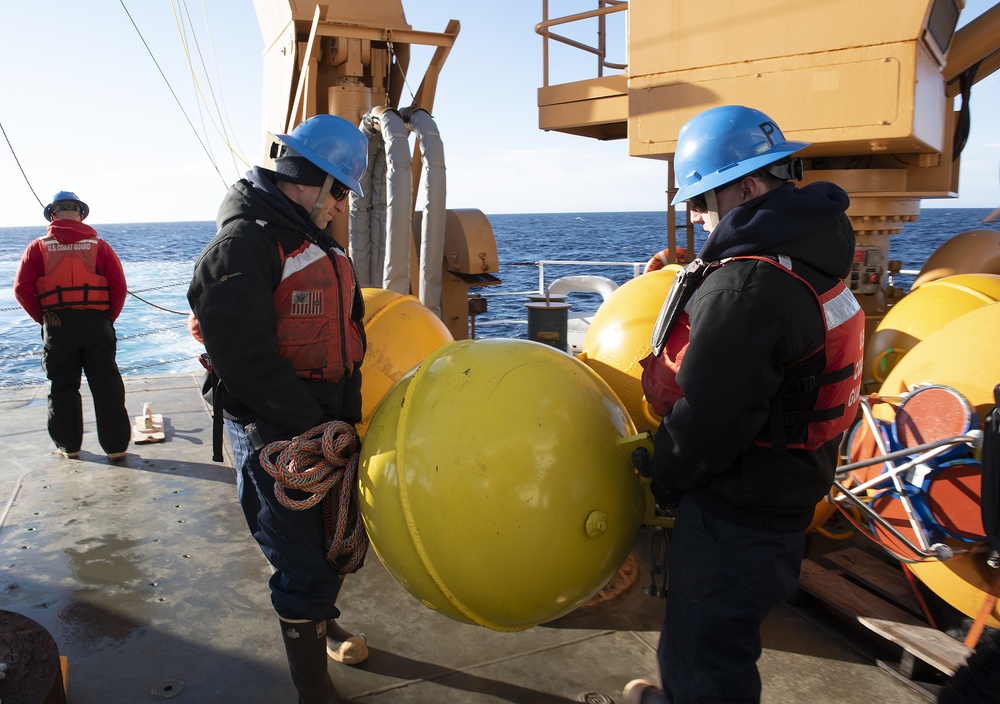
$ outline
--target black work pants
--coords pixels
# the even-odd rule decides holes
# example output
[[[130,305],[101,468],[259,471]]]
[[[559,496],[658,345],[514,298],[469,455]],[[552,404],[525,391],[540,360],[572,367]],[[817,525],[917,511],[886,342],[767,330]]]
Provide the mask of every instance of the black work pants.
[[[779,532],[755,529],[731,523],[702,511],[687,494],[680,503],[670,542],[668,594],[658,653],[661,675],[667,700],[674,704],[754,704],[760,701],[761,683],[756,663],[761,653],[760,625],[774,604],[795,594],[804,549],[805,531]]]
[[[125,403],[124,385],[116,361],[116,335],[112,321],[106,312],[70,309],[46,313],[42,328],[43,344],[42,367],[51,384],[48,402],[48,433],[58,448],[67,452],[77,452],[81,448],[83,432],[82,402],[80,393],[81,373],[85,373],[94,402],[99,443],[106,453],[122,452],[128,447],[131,434],[129,418]]]

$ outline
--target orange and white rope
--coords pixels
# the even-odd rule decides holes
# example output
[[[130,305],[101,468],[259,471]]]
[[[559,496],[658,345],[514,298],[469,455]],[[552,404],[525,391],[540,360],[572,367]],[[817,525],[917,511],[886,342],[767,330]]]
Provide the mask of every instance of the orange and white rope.
[[[357,485],[360,441],[353,425],[339,421],[331,421],[315,427],[292,440],[272,442],[261,450],[260,459],[263,467],[275,480],[274,493],[280,504],[292,510],[306,510],[323,501],[327,553],[326,559],[334,565],[338,573],[344,575],[354,571],[362,564],[369,542],[360,513]],[[294,499],[288,494],[292,489],[312,495],[302,499]]]

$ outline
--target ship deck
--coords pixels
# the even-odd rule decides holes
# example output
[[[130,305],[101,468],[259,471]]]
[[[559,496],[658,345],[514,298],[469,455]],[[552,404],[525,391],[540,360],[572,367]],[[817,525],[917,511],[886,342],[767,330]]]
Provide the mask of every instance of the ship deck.
[[[56,455],[46,432],[46,386],[0,389],[0,423],[6,458],[0,465],[0,608],[27,616],[45,627],[68,662],[68,701],[72,704],[128,703],[171,699],[181,702],[295,702],[267,586],[269,567],[247,531],[237,500],[232,464],[211,462],[211,418],[200,397],[199,374],[126,378],[128,405],[133,417],[148,402],[165,420],[165,442],[131,446],[125,463],[111,464],[97,446],[90,396],[84,391],[86,431],[80,460],[68,460]],[[363,568],[346,580],[339,602],[344,627],[367,634],[370,660],[357,668],[330,663],[331,674],[343,696],[355,702],[466,704],[511,702],[533,704],[622,702],[622,686],[633,677],[656,677],[656,647],[664,602],[642,593],[648,578],[647,534],[642,530],[633,551],[639,570],[635,581],[625,592],[550,623],[519,633],[499,633],[454,621],[429,609],[398,586],[371,551]],[[927,696],[909,687],[799,607],[780,603],[764,623],[761,666],[765,704],[877,701],[902,704],[927,701]]]

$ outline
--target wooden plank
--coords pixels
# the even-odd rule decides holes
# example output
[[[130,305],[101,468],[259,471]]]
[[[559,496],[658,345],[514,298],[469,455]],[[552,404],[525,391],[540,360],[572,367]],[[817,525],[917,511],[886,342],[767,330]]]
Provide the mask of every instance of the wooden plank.
[[[948,675],[954,675],[973,651],[961,642],[936,629],[925,626],[918,626],[873,618],[859,617],[859,622],[881,636],[897,644],[916,657]]]
[[[835,607],[845,613],[856,618],[865,617],[914,625],[925,625],[924,623],[905,611],[887,602],[879,596],[848,580],[831,572],[809,559],[803,559],[799,583],[800,588]]]
[[[856,547],[852,547],[826,554],[825,558],[865,586],[913,613],[921,615],[922,609],[909,583],[901,570]]]

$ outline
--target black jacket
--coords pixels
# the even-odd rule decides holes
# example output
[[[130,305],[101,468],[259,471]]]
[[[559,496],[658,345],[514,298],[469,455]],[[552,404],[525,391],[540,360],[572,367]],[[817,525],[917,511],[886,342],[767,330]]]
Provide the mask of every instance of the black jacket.
[[[736,260],[711,273],[698,288],[688,307],[691,326],[690,343],[676,379],[684,395],[658,428],[652,465],[654,493],[668,501],[687,491],[703,510],[735,523],[774,530],[800,530],[809,525],[816,503],[827,493],[832,482],[839,438],[814,451],[774,449],[752,444],[767,433],[770,407],[785,377],[785,366],[806,356],[824,343],[824,327],[821,311],[808,287],[773,265],[755,260]],[[845,214],[849,201],[846,193],[834,184],[818,183],[797,189],[789,183],[728,212],[709,237],[699,257],[707,262],[740,255],[777,254],[792,256],[795,266],[806,265],[831,286],[850,272],[855,243],[853,230]]]
[[[224,385],[223,402],[226,413],[240,420],[263,418],[296,436],[325,421],[338,420],[355,423],[361,419],[361,368],[338,383],[298,378],[290,362],[277,354],[277,334],[274,292],[280,282],[283,264],[277,242],[285,252],[293,252],[308,239],[341,249],[326,231],[320,231],[310,220],[305,210],[285,197],[275,185],[273,172],[258,167],[231,187],[221,205],[217,219],[218,232],[197,260],[187,299],[199,323],[212,366]],[[355,281],[355,296],[351,317],[361,325],[364,313],[363,299]]]

